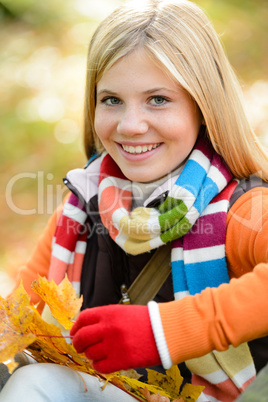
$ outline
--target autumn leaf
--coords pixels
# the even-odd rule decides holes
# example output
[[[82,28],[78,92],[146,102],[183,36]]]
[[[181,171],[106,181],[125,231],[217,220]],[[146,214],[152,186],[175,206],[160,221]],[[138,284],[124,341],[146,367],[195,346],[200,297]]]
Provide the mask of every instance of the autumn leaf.
[[[170,402],[170,400],[168,397],[162,396],[158,394],[151,394],[146,387],[142,390],[141,389],[142,396],[143,394],[146,399],[146,401],[151,402]],[[185,402],[184,398],[180,397],[173,400],[172,402]]]
[[[172,399],[174,399],[180,395],[180,390],[183,380],[183,379],[177,366],[173,365],[170,369],[166,371],[166,375],[149,369],[147,369],[148,375],[148,383],[156,385],[166,390]]]
[[[105,388],[108,382],[112,382],[122,388],[123,388],[128,391],[131,391],[132,387],[129,385],[125,383],[124,385],[121,379],[119,378],[123,376],[128,378],[129,379],[134,379],[139,380],[143,375],[138,373],[136,370],[132,369],[127,369],[129,370],[121,370],[118,372],[113,373],[104,375],[106,376],[106,381],[102,388],[103,389]]]
[[[181,392],[181,397],[186,398],[184,399],[188,401],[186,402],[194,402],[197,400],[201,393],[204,388],[203,386],[200,386],[186,383],[183,388]]]
[[[183,379],[180,373],[178,366],[174,365],[170,369],[166,371],[166,375],[157,372],[149,369],[147,369],[148,375],[148,383],[153,384],[162,388],[168,393],[171,400],[176,401],[181,399],[186,400],[190,402],[195,402],[198,398],[204,388],[203,386],[198,386],[191,384],[185,384],[181,390]]]
[[[146,386],[145,388],[141,390],[142,395],[145,397],[148,402],[170,402],[170,399],[168,397],[157,394],[151,394],[147,388]]]
[[[129,370],[120,370],[120,375],[127,376],[129,378],[133,378],[137,380],[139,380],[142,376],[143,378],[143,375],[138,373],[136,370],[132,369],[127,369]]]
[[[75,351],[72,345],[68,344],[65,339],[62,335],[60,328],[52,324],[46,323],[42,318],[36,310],[33,319],[29,326],[29,330],[33,334],[35,334],[35,340],[34,344],[30,345],[27,349],[32,353],[36,360],[40,362],[45,361],[53,362],[62,364],[70,362],[70,357]]]
[[[57,321],[66,329],[71,329],[73,324],[72,320],[80,310],[82,303],[82,296],[78,299],[76,295],[75,290],[70,282],[66,276],[62,282],[57,286],[54,281],[49,281],[44,277],[39,276],[37,280],[32,283],[32,288],[42,299],[50,308],[52,314]]]
[[[124,386],[125,384],[131,387],[131,392],[141,397],[144,397],[143,393],[142,395],[142,390],[146,387],[149,392],[153,394],[159,394],[162,396],[169,397],[170,399],[170,395],[166,392],[166,390],[156,385],[148,384],[150,383],[145,383],[135,379],[136,378],[129,378],[126,376],[122,375],[119,373],[115,374],[116,375],[114,376],[118,378],[123,382]],[[113,378],[111,378],[111,382],[113,383]]]
[[[16,364],[14,359],[17,352],[23,352],[29,354],[38,362],[49,362],[67,366],[78,372],[83,372],[96,377],[105,382],[104,386],[108,381],[140,401],[161,402],[169,402],[196,401],[203,387],[197,387],[190,384],[185,384],[180,395],[180,390],[183,380],[177,366],[173,367],[164,375],[148,369],[148,384],[139,381],[139,375],[133,370],[103,375],[93,369],[91,363],[84,354],[77,354],[70,341],[70,337],[62,335],[61,328],[44,320],[35,307],[30,305],[30,298],[21,284],[18,289],[7,299],[0,298],[0,362],[4,362],[9,368],[10,372],[15,368]],[[72,325],[71,319],[75,316],[80,309],[82,300],[77,298],[74,290],[67,278],[58,286],[52,281],[39,277],[33,284],[34,289],[48,305],[57,321],[67,328]]]
[[[94,372],[89,361],[84,355],[78,354],[70,343],[67,343],[61,332],[60,328],[52,324],[46,323],[35,308],[30,305],[30,299],[28,295],[21,284],[18,289],[14,291],[10,297],[6,299],[0,298],[0,362],[5,362],[11,373],[16,366],[14,359],[17,353],[27,350],[34,359],[38,362],[51,362],[59,364],[64,364],[77,370],[86,372],[90,374]],[[40,289],[44,285],[47,291],[47,282],[43,281],[40,285]],[[72,292],[68,292],[71,299],[73,298]],[[52,282],[52,286],[56,285]],[[70,303],[65,304],[70,305]]]
[[[5,300],[0,296],[0,362],[4,362],[9,361],[8,366],[11,373],[16,366],[14,359],[15,354],[22,351],[35,340],[35,336],[28,332],[28,328],[33,318],[33,313],[29,306],[31,300],[21,284],[12,295]]]

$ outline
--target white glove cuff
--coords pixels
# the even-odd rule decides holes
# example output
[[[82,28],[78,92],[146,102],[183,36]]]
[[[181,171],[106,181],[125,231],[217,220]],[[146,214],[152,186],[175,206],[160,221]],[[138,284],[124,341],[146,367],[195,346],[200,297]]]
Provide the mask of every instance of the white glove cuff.
[[[154,301],[150,301],[148,304],[149,314],[153,332],[156,344],[161,361],[162,364],[165,369],[169,369],[173,365],[169,352],[164,333],[161,318],[158,307],[158,304]]]

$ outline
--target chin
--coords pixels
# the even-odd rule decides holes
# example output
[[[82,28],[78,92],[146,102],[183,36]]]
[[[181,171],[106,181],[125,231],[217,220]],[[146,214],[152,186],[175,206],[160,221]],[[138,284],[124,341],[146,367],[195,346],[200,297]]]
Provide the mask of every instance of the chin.
[[[159,179],[161,176],[160,177],[151,175],[137,174],[129,174],[129,175],[124,173],[127,179],[133,182],[147,183],[152,182]]]
[[[135,182],[146,182],[148,181],[147,176],[144,176],[144,174],[136,174],[125,172],[123,171],[124,176],[129,180]]]

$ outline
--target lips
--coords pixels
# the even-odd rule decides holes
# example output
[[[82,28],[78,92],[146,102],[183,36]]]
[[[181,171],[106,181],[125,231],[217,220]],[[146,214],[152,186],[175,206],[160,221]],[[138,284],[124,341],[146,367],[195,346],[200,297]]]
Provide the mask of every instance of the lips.
[[[131,154],[140,154],[144,153],[149,152],[154,149],[155,149],[160,146],[160,143],[156,144],[140,145],[136,146],[121,144],[121,145],[124,151]]]

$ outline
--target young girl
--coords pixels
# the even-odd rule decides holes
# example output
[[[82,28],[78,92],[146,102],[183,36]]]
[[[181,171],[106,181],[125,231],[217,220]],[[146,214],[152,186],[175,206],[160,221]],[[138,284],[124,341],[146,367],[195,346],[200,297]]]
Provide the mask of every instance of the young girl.
[[[267,234],[268,228],[268,161],[248,123],[242,106],[239,87],[214,30],[204,14],[196,5],[186,0],[147,0],[142,2],[126,3],[102,22],[91,40],[88,56],[85,110],[85,149],[90,160],[85,168],[69,172],[64,180],[71,193],[58,220],[59,210],[54,214],[30,261],[18,273],[35,304],[38,300],[29,288],[38,273],[59,283],[67,273],[78,293],[83,294],[83,309],[72,328],[73,344],[77,351],[85,353],[99,372],[108,373],[122,369],[160,366],[167,370],[174,364],[179,364],[182,374],[194,383],[206,386],[198,401],[234,401],[267,362],[268,342],[267,294],[268,274]],[[81,378],[69,368],[51,364],[34,364],[20,368],[12,375],[0,395],[0,401],[130,401],[134,399],[110,384],[102,391],[97,378],[81,373],[89,390],[85,393]],[[166,252],[169,258],[155,270],[161,272],[171,265],[171,270],[154,298],[144,305],[120,305],[122,284],[126,299],[127,289],[155,253]]]

